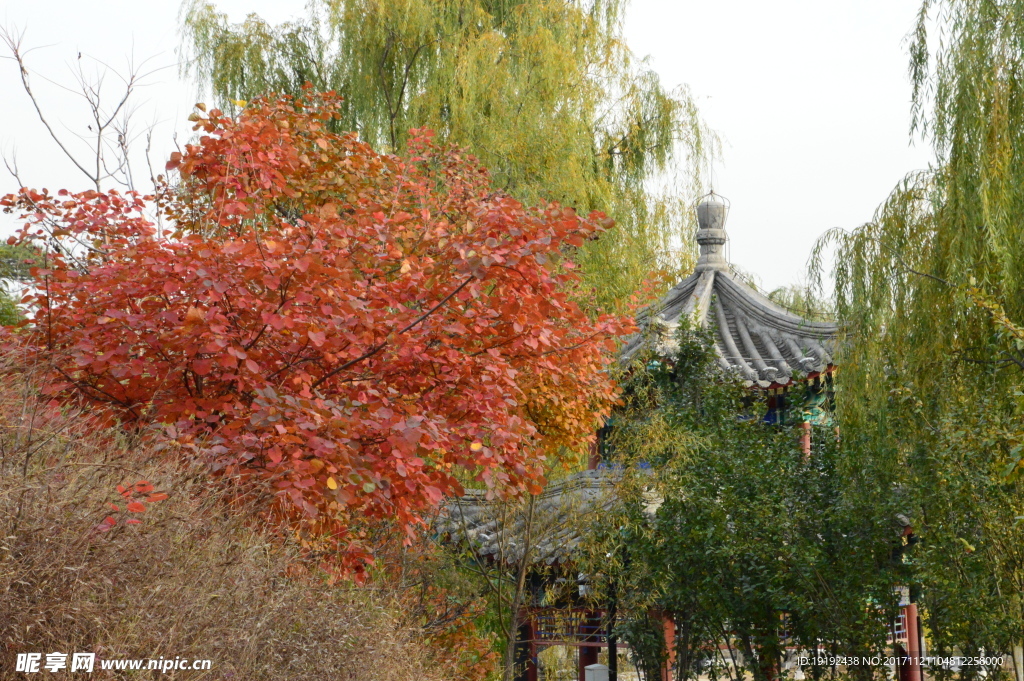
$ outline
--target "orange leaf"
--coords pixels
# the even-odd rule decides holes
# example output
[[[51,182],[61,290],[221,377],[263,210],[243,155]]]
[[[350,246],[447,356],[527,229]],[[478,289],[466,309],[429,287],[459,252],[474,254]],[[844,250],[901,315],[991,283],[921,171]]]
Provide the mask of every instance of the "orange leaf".
[[[142,513],[146,511],[144,504],[140,502],[132,502],[127,505],[127,510],[134,513]]]
[[[202,310],[194,306],[187,309],[184,322],[186,327],[192,326],[201,323],[205,320],[205,316]]]

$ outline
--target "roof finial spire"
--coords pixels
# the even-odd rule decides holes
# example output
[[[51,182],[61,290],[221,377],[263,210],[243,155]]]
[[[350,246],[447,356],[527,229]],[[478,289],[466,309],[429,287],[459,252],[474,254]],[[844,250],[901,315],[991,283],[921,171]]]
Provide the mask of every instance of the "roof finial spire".
[[[700,200],[696,208],[698,223],[696,238],[700,251],[695,271],[700,272],[708,269],[727,270],[729,266],[724,253],[724,246],[727,240],[727,235],[724,228],[730,205],[729,201],[712,190]]]

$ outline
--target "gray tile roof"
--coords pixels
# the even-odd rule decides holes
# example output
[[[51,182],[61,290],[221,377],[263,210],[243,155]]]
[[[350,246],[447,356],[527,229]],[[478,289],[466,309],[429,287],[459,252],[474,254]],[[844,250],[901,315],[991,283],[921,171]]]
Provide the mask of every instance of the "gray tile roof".
[[[659,352],[668,354],[675,348],[674,333],[682,320],[688,318],[701,327],[715,326],[718,363],[724,370],[736,373],[749,385],[764,387],[787,384],[801,375],[824,371],[833,364],[834,345],[838,329],[837,324],[807,320],[781,307],[735,277],[724,255],[726,236],[724,225],[729,207],[712,194],[697,208],[699,224],[697,237],[700,253],[695,272],[671,289],[664,298],[641,315],[638,321],[643,331],[629,342],[623,352],[623,360],[627,359],[648,342]]]
[[[530,537],[529,562],[549,565],[565,561],[578,546],[585,526],[609,512],[617,502],[616,483],[622,475],[614,470],[599,469],[583,471],[550,484],[535,498]],[[464,497],[448,499],[435,525],[435,530],[452,542],[469,544],[480,557],[511,564],[521,560],[526,549],[528,508],[528,501],[523,499],[513,500],[488,499],[484,490],[468,490]]]

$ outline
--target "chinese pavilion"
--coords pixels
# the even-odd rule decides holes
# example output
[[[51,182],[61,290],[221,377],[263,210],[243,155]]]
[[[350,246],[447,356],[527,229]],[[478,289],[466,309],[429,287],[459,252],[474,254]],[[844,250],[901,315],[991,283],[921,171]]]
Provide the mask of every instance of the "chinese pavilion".
[[[714,325],[716,332],[716,347],[719,364],[724,371],[738,374],[748,385],[766,389],[785,387],[802,378],[817,377],[833,369],[831,349],[838,330],[836,324],[806,320],[792,313],[773,302],[733,275],[724,254],[727,237],[724,225],[729,206],[712,192],[697,208],[699,228],[695,235],[700,251],[694,273],[679,283],[641,318],[640,323],[658,328],[659,349],[671,350],[671,333],[685,317],[702,326]],[[639,334],[624,350],[624,356],[629,357],[644,343],[645,337]]]
[[[642,330],[626,344],[621,356],[625,362],[646,345],[660,354],[671,354],[675,346],[674,333],[683,321],[713,330],[718,364],[724,373],[736,375],[749,389],[768,392],[767,423],[804,424],[802,447],[809,456],[811,423],[827,424],[834,348],[839,327],[833,323],[806,319],[777,304],[738,277],[726,258],[728,203],[712,192],[697,205],[699,256],[693,273],[673,287],[664,298],[646,310],[637,320]],[[538,681],[538,652],[547,646],[575,646],[578,650],[579,680],[617,678],[617,643],[609,625],[614,619],[614,605],[598,611],[586,599],[585,578],[572,570],[573,551],[580,542],[580,524],[571,520],[580,514],[601,514],[615,503],[616,472],[598,466],[598,456],[593,456],[589,469],[550,486],[536,498],[531,517],[540,523],[530,544],[517,534],[524,525],[523,513],[499,509],[481,493],[472,492],[448,505],[439,530],[453,541],[467,543],[480,559],[510,564],[525,559],[548,576],[527,581],[530,592],[524,602],[519,635],[521,670],[516,678],[526,681]],[[568,589],[556,602],[548,602],[543,583],[553,576],[579,590]],[[665,620],[666,640],[671,652],[675,632],[670,618]],[[596,665],[600,648],[609,648],[608,668]]]
[[[730,206],[712,191],[697,207],[698,229],[696,233],[699,255],[694,273],[677,284],[660,302],[648,309],[638,322],[649,331],[638,335],[624,348],[623,357],[629,358],[645,343],[654,343],[659,351],[669,354],[674,348],[674,333],[682,320],[714,329],[718,364],[724,372],[737,375],[747,386],[769,392],[769,411],[765,418],[770,422],[806,424],[804,448],[809,453],[809,424],[825,424],[828,418],[825,408],[834,369],[833,348],[838,330],[837,324],[806,319],[780,306],[734,275],[724,251],[728,238],[724,227]]]

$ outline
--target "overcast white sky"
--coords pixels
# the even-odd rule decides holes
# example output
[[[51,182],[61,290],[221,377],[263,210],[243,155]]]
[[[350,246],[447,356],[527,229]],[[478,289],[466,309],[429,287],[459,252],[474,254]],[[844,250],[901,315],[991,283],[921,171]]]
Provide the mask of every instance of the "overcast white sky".
[[[715,171],[715,189],[733,202],[728,228],[733,263],[760,277],[766,288],[799,282],[814,241],[831,226],[852,228],[864,222],[905,173],[926,166],[931,155],[924,144],[910,145],[906,43],[920,0],[633,0],[627,11],[626,39],[636,53],[647,56],[667,85],[688,84],[707,121],[725,140],[724,158]],[[159,166],[172,148],[172,132],[185,139],[195,90],[178,80],[175,55],[178,0],[0,0],[0,24],[26,30],[25,45],[42,48],[28,55],[36,88],[56,121],[72,126],[85,121],[73,99],[40,77],[45,76],[70,84],[69,65],[92,57],[123,70],[129,55],[166,68],[150,78],[135,119],[140,125],[157,123],[153,159]],[[30,108],[11,61],[0,61],[0,149],[15,154],[24,180],[32,186],[86,188],[86,181],[61,156]],[[216,3],[236,20],[253,11],[274,22],[302,12],[301,0],[221,0]],[[0,169],[0,194],[13,190],[17,183]],[[63,126],[57,132],[72,138]]]

